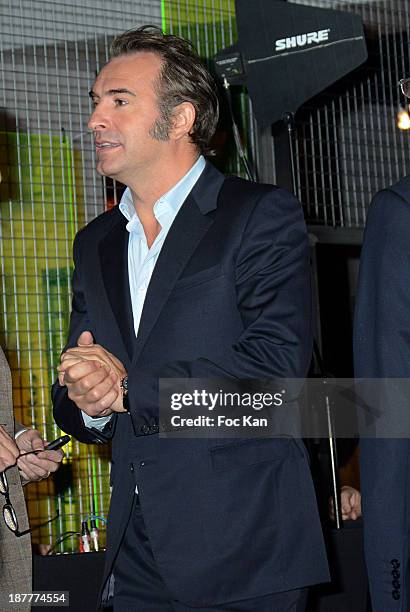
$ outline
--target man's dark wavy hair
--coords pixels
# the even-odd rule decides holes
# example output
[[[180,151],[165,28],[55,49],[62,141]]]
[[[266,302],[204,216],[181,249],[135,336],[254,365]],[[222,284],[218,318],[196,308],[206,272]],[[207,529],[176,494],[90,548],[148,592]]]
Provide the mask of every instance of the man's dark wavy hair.
[[[111,44],[110,53],[111,59],[128,54],[140,52],[151,52],[160,56],[163,63],[159,76],[158,87],[158,101],[161,118],[160,122],[157,126],[157,138],[166,139],[171,125],[171,119],[174,108],[184,102],[191,102],[195,109],[196,115],[190,134],[191,140],[203,154],[212,154],[209,144],[216,129],[219,113],[219,105],[215,81],[200,59],[192,44],[187,40],[171,34],[164,34],[160,28],[148,25],[127,31],[115,38]]]

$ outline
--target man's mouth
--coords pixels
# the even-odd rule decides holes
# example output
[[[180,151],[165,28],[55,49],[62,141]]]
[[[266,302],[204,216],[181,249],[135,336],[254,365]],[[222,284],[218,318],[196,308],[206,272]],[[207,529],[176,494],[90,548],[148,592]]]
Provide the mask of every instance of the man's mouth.
[[[104,149],[111,149],[120,147],[121,145],[118,143],[107,141],[95,141],[95,143],[96,149],[100,151]]]

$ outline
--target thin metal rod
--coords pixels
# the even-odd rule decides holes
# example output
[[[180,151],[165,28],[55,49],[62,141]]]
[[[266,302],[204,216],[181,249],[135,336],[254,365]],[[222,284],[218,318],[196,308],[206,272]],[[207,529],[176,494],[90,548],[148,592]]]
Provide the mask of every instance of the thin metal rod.
[[[335,437],[329,397],[326,393],[325,397],[326,411],[328,430],[328,434],[330,454],[330,458],[332,482],[332,495],[334,503],[334,508],[336,527],[337,531],[341,529],[343,525],[340,502],[338,482],[337,461],[336,439]]]
[[[289,148],[290,159],[291,169],[291,173],[293,189],[293,193],[297,196],[297,188],[295,166],[295,162],[294,139],[294,126],[295,128],[294,114],[291,112],[285,112],[282,117],[282,121],[283,120],[287,128]]]

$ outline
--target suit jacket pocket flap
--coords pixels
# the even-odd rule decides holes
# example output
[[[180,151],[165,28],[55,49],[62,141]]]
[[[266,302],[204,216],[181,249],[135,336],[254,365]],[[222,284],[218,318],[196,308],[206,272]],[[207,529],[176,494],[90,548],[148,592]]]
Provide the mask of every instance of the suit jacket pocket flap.
[[[302,456],[299,450],[292,440],[288,439],[265,439],[245,440],[216,447],[210,449],[212,465],[215,470],[226,470],[236,468],[240,468],[264,462],[270,462],[279,461],[292,456]]]
[[[224,272],[222,266],[218,264],[209,268],[204,269],[194,274],[192,274],[182,277],[177,281],[175,285],[174,290],[184,289],[201,284],[205,282],[224,275]]]

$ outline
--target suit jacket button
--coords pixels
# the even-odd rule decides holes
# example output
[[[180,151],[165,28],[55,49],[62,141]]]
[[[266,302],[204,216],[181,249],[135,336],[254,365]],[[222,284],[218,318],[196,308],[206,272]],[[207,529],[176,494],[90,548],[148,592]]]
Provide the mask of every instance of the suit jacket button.
[[[392,565],[394,569],[396,569],[400,567],[400,563],[397,559],[393,559],[392,561],[391,559],[391,565]]]
[[[400,586],[400,582],[396,579],[392,581],[392,585],[394,588],[395,589],[399,590],[401,585]]]
[[[154,434],[157,433],[158,433],[159,429],[160,428],[156,425],[152,425],[150,429],[150,433]]]
[[[130,463],[130,471],[133,472],[134,472],[134,467],[133,463]]]
[[[393,578],[395,579],[399,579],[400,577],[400,571],[397,569],[393,569],[391,573]]]
[[[149,425],[145,424],[143,425],[142,425],[140,429],[143,434],[145,435],[149,433],[150,429]]]
[[[400,592],[396,590],[393,590],[392,592],[392,596],[395,601],[396,599],[396,601],[400,599]]]

